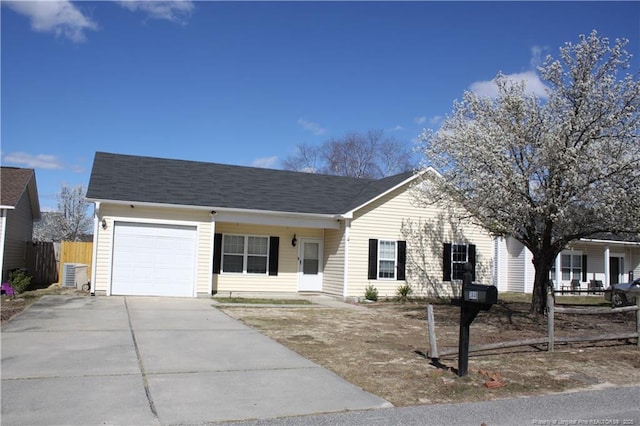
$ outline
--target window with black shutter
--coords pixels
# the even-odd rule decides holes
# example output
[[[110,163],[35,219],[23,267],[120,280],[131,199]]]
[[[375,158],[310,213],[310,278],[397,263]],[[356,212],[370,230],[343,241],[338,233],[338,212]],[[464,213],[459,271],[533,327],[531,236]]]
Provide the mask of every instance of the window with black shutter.
[[[368,274],[368,279],[373,280],[383,279],[396,280],[406,280],[406,242],[404,241],[369,239]]]
[[[259,236],[235,235],[215,233],[214,238],[214,247],[213,274],[228,273],[236,273],[259,274],[278,275],[279,246],[279,237],[275,236],[267,237]]]
[[[476,246],[472,244],[452,243],[445,243],[443,246],[443,281],[462,280],[464,269],[464,264],[468,262],[472,264],[472,280],[476,281]]]

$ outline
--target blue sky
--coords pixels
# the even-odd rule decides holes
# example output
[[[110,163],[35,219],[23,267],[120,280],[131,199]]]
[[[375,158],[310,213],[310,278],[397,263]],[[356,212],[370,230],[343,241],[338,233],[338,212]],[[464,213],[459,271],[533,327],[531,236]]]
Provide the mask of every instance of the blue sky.
[[[556,57],[560,46],[594,30],[611,39],[629,38],[628,51],[634,54],[632,73],[639,69],[640,2],[136,2],[1,2],[1,165],[35,168],[42,210],[54,210],[61,184],[87,186],[94,154],[99,151],[276,168],[300,143],[317,144],[350,132],[383,129],[387,135],[413,143],[424,128],[436,129],[465,90],[491,91],[490,81],[500,72],[528,80],[532,91],[543,87],[534,69],[548,53]]]

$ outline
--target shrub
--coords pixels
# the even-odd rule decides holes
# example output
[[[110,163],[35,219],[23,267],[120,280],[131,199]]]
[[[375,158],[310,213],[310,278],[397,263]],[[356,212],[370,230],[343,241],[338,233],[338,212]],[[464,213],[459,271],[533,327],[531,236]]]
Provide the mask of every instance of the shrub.
[[[17,293],[21,293],[27,289],[31,282],[32,277],[28,276],[24,271],[20,270],[15,270],[9,274],[9,281],[16,294]]]
[[[397,294],[400,301],[405,302],[413,292],[412,288],[407,284],[406,283],[402,285],[400,285],[397,289]]]
[[[368,300],[373,301],[377,301],[378,299],[378,291],[373,285],[369,285],[365,290],[365,299]]]

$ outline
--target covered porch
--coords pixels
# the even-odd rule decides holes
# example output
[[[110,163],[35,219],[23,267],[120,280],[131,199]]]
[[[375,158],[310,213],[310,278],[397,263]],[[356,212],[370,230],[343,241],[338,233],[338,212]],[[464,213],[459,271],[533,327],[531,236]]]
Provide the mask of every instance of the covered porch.
[[[572,244],[557,257],[554,267],[551,271],[550,276],[558,291],[570,293],[598,293],[614,284],[631,281],[635,277],[640,276],[640,241],[626,241],[610,239],[582,239]]]

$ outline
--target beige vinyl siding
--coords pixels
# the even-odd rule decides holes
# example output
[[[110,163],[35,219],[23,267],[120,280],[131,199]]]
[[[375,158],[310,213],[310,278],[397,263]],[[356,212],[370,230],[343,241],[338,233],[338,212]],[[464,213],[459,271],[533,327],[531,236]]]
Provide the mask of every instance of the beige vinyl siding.
[[[265,237],[276,236],[280,238],[279,249],[278,275],[273,276],[265,274],[229,273],[213,274],[213,285],[214,291],[221,295],[245,292],[249,293],[262,292],[298,292],[298,246],[293,247],[291,241],[295,233],[298,240],[305,237],[323,238],[324,229],[297,228],[218,222],[215,226],[215,233],[238,235],[263,236]]]
[[[470,243],[476,245],[476,281],[491,284],[492,238],[482,229],[467,223],[448,219],[448,212],[433,206],[416,206],[412,192],[408,184],[389,193],[354,213],[349,240],[348,297],[363,297],[366,288],[370,283],[377,288],[380,297],[396,297],[397,287],[406,281],[376,279],[368,280],[368,239],[407,240],[407,259],[409,264],[410,251],[418,252],[418,242],[406,238],[401,233],[403,218],[431,226],[434,231],[423,242],[425,261],[420,264],[426,270],[425,276],[412,275],[407,267],[407,281],[417,295],[426,294],[434,294],[434,288],[438,290],[439,295],[450,294],[457,290],[457,284],[442,281],[442,252],[444,243]]]
[[[324,265],[323,292],[334,295],[343,296],[344,292],[344,272],[345,250],[345,222],[341,221],[340,229],[336,230],[325,230],[324,253]]]
[[[8,271],[17,268],[24,268],[26,264],[26,244],[32,241],[33,219],[32,205],[30,198],[29,191],[25,190],[23,194],[14,209],[6,210],[6,223],[4,249],[3,268],[3,277],[8,279]]]
[[[99,294],[109,294],[110,276],[112,253],[114,222],[121,221],[152,224],[169,223],[196,226],[197,230],[197,243],[196,292],[200,294],[210,294],[211,258],[213,243],[211,228],[211,218],[208,211],[152,207],[134,207],[119,205],[112,205],[104,203],[100,206],[99,219],[105,218],[108,227],[103,231],[102,226],[98,226],[98,235],[93,237],[97,244],[96,251],[95,292]]]

